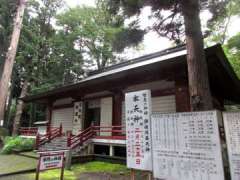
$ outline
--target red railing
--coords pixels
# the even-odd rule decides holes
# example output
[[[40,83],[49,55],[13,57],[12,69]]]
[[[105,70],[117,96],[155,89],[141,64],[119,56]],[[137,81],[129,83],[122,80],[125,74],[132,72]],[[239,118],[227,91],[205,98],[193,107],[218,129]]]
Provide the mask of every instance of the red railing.
[[[36,149],[40,148],[38,147],[40,146],[48,142],[49,142],[55,138],[58,137],[62,136],[62,125],[61,123],[59,128],[55,127],[50,127],[45,135],[37,134],[36,137]]]
[[[122,126],[90,126],[90,127],[82,131],[77,135],[74,136],[69,134],[67,142],[67,146],[72,149],[78,146],[80,146],[85,142],[90,139],[93,138],[115,139],[119,139],[123,140],[126,138],[124,134],[125,132],[124,127]],[[109,133],[109,135],[107,134],[104,133]],[[105,134],[102,134],[103,133]]]
[[[38,131],[38,128],[36,127],[21,127],[19,130],[19,134],[23,136],[36,136]]]

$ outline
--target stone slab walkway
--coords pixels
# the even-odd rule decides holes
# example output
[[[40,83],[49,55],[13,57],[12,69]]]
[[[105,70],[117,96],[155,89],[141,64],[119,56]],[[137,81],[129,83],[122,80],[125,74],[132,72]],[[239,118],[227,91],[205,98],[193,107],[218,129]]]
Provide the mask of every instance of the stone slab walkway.
[[[35,169],[37,164],[37,160],[35,159],[22,156],[16,155],[0,155],[0,176],[4,174],[12,173],[16,172],[29,170],[34,169]]]

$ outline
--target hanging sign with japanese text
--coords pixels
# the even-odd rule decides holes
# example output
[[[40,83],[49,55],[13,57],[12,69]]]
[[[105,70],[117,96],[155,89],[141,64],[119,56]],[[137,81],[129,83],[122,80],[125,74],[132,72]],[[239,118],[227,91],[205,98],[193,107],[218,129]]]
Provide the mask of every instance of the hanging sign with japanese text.
[[[126,107],[126,126],[127,148],[127,167],[134,169],[150,171],[152,170],[152,165],[151,142],[151,123],[150,119],[151,115],[151,94],[150,90],[143,90],[135,92],[126,93],[125,97]]]
[[[153,157],[153,173],[155,178],[170,180],[224,180],[224,175],[220,141],[218,125],[218,118],[220,118],[218,111],[207,111],[203,112],[172,113],[154,114],[152,116],[152,135]]]
[[[227,143],[228,155],[230,168],[231,180],[239,180],[240,178],[240,112],[224,112],[223,115],[224,124],[226,139]]]

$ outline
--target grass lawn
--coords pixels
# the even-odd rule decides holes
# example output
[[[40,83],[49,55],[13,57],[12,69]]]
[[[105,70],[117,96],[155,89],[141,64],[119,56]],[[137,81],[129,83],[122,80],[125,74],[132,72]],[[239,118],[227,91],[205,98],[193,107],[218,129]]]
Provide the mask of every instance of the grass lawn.
[[[82,173],[95,173],[93,172],[100,173],[121,174],[129,174],[129,169],[128,171],[125,165],[123,165],[115,164],[103,162],[99,162],[95,161],[96,162],[91,162],[83,164],[77,164],[73,165],[71,170],[65,170],[64,175],[64,180],[77,180]],[[59,169],[57,170],[51,170],[43,172],[40,175],[40,179],[43,180],[58,180],[60,175],[60,171]],[[4,177],[4,180],[26,180],[30,180],[34,179],[35,175],[35,173],[31,173],[33,174],[27,174],[14,176],[8,177]],[[0,178],[0,180],[3,180],[3,179]]]
[[[128,171],[125,165],[115,164],[103,162],[94,161],[96,162],[91,162],[83,164],[77,164],[73,165],[71,170],[65,170],[64,173],[64,179],[67,180],[77,180],[80,175],[80,174],[85,173],[102,172],[114,174],[125,173],[129,172]],[[40,177],[45,180],[52,180],[59,179],[60,174],[60,170],[58,169],[56,170],[51,170],[44,172],[40,174]],[[32,174],[28,176],[31,176],[32,178],[36,175],[34,174]]]
[[[35,168],[37,163],[37,160],[33,159],[34,158],[29,158],[17,155],[0,155],[0,174],[2,174],[14,172],[23,170],[27,170]]]

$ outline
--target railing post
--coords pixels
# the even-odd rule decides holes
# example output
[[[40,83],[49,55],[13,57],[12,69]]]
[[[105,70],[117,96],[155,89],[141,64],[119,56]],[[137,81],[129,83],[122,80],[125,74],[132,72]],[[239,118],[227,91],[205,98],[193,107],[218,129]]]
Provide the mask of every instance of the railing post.
[[[51,140],[51,127],[48,133],[48,140],[50,143]]]
[[[94,127],[94,121],[93,123],[92,121],[90,130],[92,133],[92,137],[95,136]]]
[[[79,145],[82,146],[83,144],[83,136],[82,134],[79,138],[80,142]]]
[[[35,145],[36,150],[38,150],[39,145],[40,141],[40,137],[38,133],[37,132]]]
[[[22,128],[20,126],[19,131],[19,135],[23,135],[22,132]]]
[[[62,126],[62,122],[60,125],[59,131],[59,135],[62,136],[62,129],[63,131]]]
[[[69,133],[67,137],[67,147],[71,147],[71,134]]]
[[[38,128],[36,128],[34,134],[34,135],[38,134]]]
[[[48,124],[47,127],[46,131],[47,129],[47,133],[49,133],[50,129],[50,124]]]

